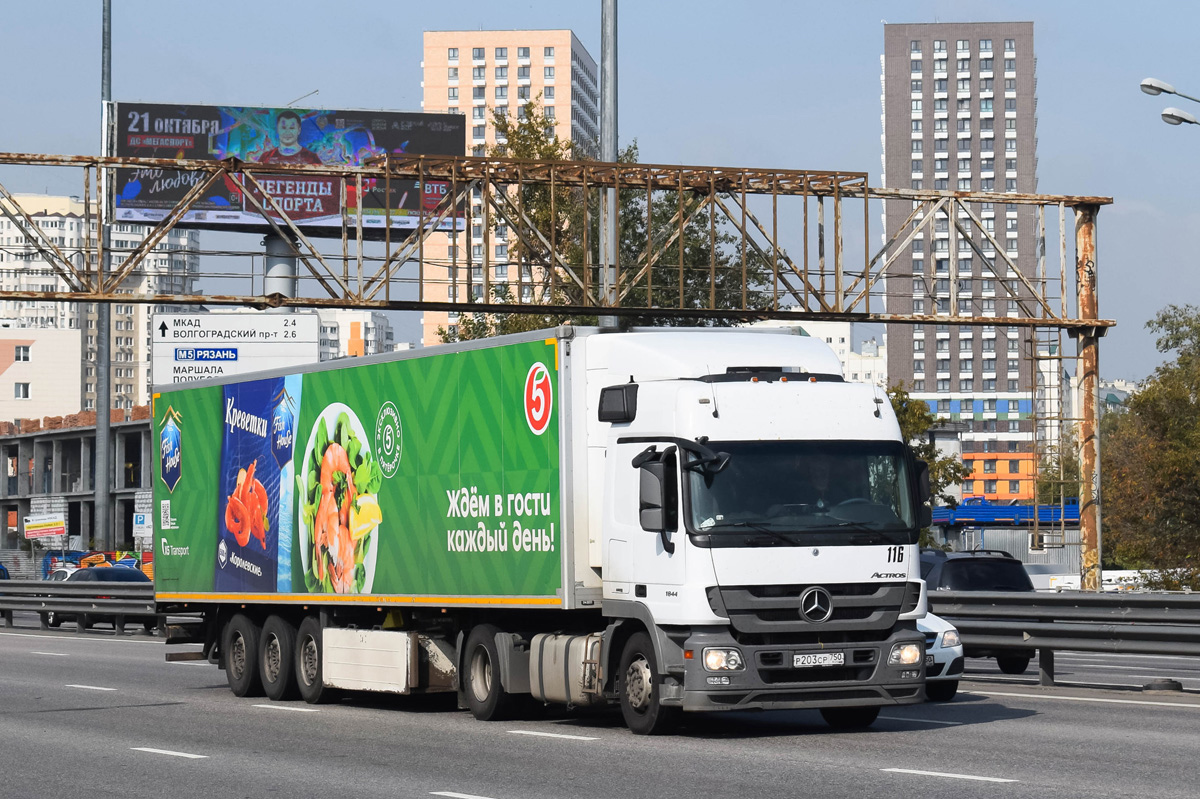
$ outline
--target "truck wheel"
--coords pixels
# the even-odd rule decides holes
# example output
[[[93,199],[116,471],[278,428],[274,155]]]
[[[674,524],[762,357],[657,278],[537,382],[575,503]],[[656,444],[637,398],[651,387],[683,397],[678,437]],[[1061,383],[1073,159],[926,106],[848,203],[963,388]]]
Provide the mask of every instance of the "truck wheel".
[[[663,707],[660,701],[660,684],[653,644],[648,633],[639,632],[630,637],[624,647],[617,676],[621,710],[627,726],[634,734],[643,735],[663,734],[670,731],[678,721],[680,707]]]
[[[292,624],[279,616],[273,615],[268,618],[263,627],[259,651],[259,668],[260,678],[266,695],[273,701],[280,701],[294,698],[297,692],[294,667],[295,663],[296,631]]]
[[[1004,656],[997,658],[997,663],[1002,673],[1010,675],[1017,675],[1024,674],[1030,661],[1030,657],[1026,656]]]
[[[864,729],[874,723],[881,709],[878,705],[873,707],[851,707],[823,708],[820,712],[827,724],[833,728],[841,730]]]
[[[945,680],[939,681],[926,682],[926,694],[929,701],[938,702],[950,702],[955,696],[958,690],[959,680]]]
[[[468,706],[476,719],[488,721],[508,718],[513,706],[513,697],[502,687],[498,651],[494,640],[499,628],[489,624],[480,624],[472,628],[466,642],[463,660],[464,666],[464,688]]]
[[[54,611],[49,611],[42,614],[41,615],[43,623],[50,628],[58,628],[61,624],[61,620]]]
[[[239,697],[258,696],[262,694],[262,689],[257,662],[259,649],[260,627],[244,614],[236,614],[226,623],[222,643],[222,657],[229,686],[234,695]]]
[[[309,704],[323,704],[334,700],[336,695],[335,690],[325,686],[323,682],[322,643],[322,630],[319,618],[311,616],[304,619],[300,626],[296,636],[295,647],[294,671],[297,685],[301,697]]]

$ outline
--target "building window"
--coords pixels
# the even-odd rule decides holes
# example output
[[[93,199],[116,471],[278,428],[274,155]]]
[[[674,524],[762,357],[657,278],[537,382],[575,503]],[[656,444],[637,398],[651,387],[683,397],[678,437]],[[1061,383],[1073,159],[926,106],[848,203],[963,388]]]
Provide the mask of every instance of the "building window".
[[[543,91],[543,98],[546,100],[551,100],[555,99],[555,87],[551,86],[546,86]]]
[[[480,47],[472,48],[472,56],[473,60],[483,60],[485,57],[485,48]]]
[[[485,137],[486,131],[486,125],[478,125],[477,126],[473,126],[472,130],[473,138],[480,139]]]
[[[14,360],[18,362],[30,362],[30,346],[26,345],[19,345],[14,348]]]
[[[969,40],[957,40],[957,51],[962,52],[969,51]]]
[[[507,47],[496,47],[494,53],[495,51],[495,59],[500,60],[507,59]]]
[[[518,100],[527,100],[531,99],[531,91],[529,86],[518,86]],[[523,116],[520,118],[524,118]]]
[[[1016,98],[1009,98],[1005,100],[1005,108],[1006,112],[1016,112]]]
[[[992,39],[981,39],[979,42],[979,47],[980,51],[992,51]]]
[[[475,80],[482,80],[486,79],[486,67],[482,66],[477,66],[472,68],[472,78]]]
[[[921,42],[917,40],[910,41],[910,52],[918,54],[921,53]]]
[[[989,72],[993,70],[993,58],[981,58],[979,64],[979,68],[981,72]]]
[[[482,157],[486,156],[486,147],[483,145],[479,145],[472,148],[472,155],[475,157]]]
[[[922,100],[916,99],[911,101],[911,112],[922,112]]]
[[[520,59],[526,59],[530,57],[530,47],[517,47],[517,57]]]
[[[924,368],[925,364],[924,359],[914,359],[913,364],[913,372],[919,374],[924,372]]]
[[[507,66],[499,66],[494,68],[495,78],[499,80],[500,79],[507,79],[508,74],[508,70]]]
[[[475,120],[485,120],[486,108],[483,106],[477,106],[472,109],[472,118]]]
[[[1016,392],[1020,390],[1019,381],[1015,379],[1011,379],[1007,381],[1007,391],[1012,392]]]
[[[458,48],[448,48],[447,53],[448,60],[453,61],[457,61],[459,54]]]
[[[1005,39],[1004,47],[1006,52],[1015,52],[1015,39]]]
[[[971,191],[971,178],[959,178],[957,184],[958,191]],[[965,240],[961,240],[959,245],[967,243]]]
[[[966,72],[970,70],[970,58],[961,58],[957,60],[957,67],[958,71],[962,72]]]
[[[544,47],[544,58],[555,58],[555,48],[551,46],[547,47]]]
[[[19,382],[14,384],[14,399],[30,399],[30,385],[27,381],[23,383]]]
[[[544,69],[544,80],[554,80],[555,76],[555,67],[551,66],[545,66]]]
[[[1020,490],[1020,481],[1009,481],[1009,493],[1018,493]]]
[[[950,379],[938,379],[936,382],[936,391],[940,393],[950,392]]]
[[[544,110],[544,116],[548,119],[555,119],[556,115],[554,106],[547,106]]]
[[[518,66],[517,77],[519,79],[530,79],[530,67],[526,65],[527,66]]]
[[[448,80],[458,80],[458,67],[449,67],[447,73]]]
[[[983,463],[983,473],[988,474],[993,474],[997,472],[997,460],[985,460]]]
[[[459,91],[457,87],[449,87],[448,90],[448,99],[452,101],[457,101],[459,97]]]
[[[495,99],[499,100],[503,99],[507,99],[507,87],[500,86],[495,88]]]
[[[486,99],[486,87],[482,86],[474,86],[472,91],[472,95],[473,99],[477,99],[482,100]]]
[[[922,132],[922,120],[911,120],[911,128],[912,132],[917,133]]]
[[[1015,71],[1015,59],[1004,59],[1004,70],[1007,72]]]
[[[980,102],[980,112],[985,113],[989,113],[993,111],[993,101],[990,99],[982,99]]]
[[[922,80],[911,80],[911,93],[922,93]]]

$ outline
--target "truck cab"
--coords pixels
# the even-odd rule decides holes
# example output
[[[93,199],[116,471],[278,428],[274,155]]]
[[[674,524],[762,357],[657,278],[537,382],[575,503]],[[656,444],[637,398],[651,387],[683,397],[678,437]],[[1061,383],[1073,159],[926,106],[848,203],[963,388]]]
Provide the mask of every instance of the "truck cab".
[[[803,336],[727,331],[689,331],[597,335],[586,339],[590,391],[594,398],[593,444],[604,452],[599,542],[604,616],[617,620],[608,635],[611,690],[617,695],[630,726],[652,730],[681,710],[819,708],[836,727],[869,725],[882,706],[923,701],[923,638],[914,624],[927,607],[917,554],[917,535],[927,516],[927,473],[905,444],[885,392],[874,386],[844,382],[836,356],[823,342]]]

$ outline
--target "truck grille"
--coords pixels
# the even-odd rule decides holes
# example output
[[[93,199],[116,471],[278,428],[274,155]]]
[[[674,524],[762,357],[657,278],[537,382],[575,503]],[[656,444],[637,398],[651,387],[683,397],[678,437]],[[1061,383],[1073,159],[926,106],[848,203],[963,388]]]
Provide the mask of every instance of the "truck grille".
[[[843,634],[861,633],[866,630],[890,631],[905,606],[909,604],[910,589],[906,582],[894,583],[865,583],[831,584],[818,586],[828,592],[831,608],[827,620],[818,623],[806,618],[801,611],[801,599],[812,585],[712,587],[708,591],[709,603],[715,613],[730,619],[731,627],[738,633],[771,636],[797,634],[808,634],[819,640],[838,638]]]

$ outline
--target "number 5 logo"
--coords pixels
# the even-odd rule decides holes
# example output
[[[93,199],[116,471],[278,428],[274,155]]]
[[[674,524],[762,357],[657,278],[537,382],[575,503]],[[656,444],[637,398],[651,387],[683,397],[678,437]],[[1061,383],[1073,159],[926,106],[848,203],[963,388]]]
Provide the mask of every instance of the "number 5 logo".
[[[549,371],[543,363],[537,362],[531,366],[524,384],[524,401],[525,417],[531,431],[539,436],[547,431],[552,414],[553,399],[552,385]]]

